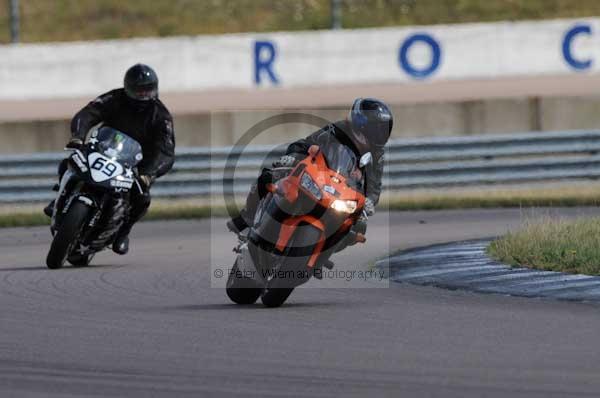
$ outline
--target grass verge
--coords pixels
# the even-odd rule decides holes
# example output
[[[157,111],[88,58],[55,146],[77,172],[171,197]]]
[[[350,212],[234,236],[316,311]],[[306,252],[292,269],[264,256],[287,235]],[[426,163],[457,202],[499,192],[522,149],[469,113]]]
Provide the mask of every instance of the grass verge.
[[[255,31],[262,32],[286,30],[303,30],[326,29],[330,27],[331,0],[162,0],[140,1],[103,0],[27,0],[20,2],[21,36],[22,42],[38,42],[107,39],[135,37],[211,34]],[[483,22],[503,20],[543,19],[592,16],[600,14],[600,2],[595,0],[401,0],[342,0],[342,24],[346,28],[360,28],[380,26],[398,26],[469,22]],[[4,5],[0,8],[0,43],[9,42],[9,28],[8,7]]]
[[[224,206],[211,206],[206,203],[199,201],[195,203],[187,201],[160,201],[152,206],[144,220],[162,220],[185,219],[196,219],[207,218],[213,216],[217,217],[226,215],[226,211]],[[14,206],[7,206],[0,209],[0,228],[40,226],[49,225],[50,219],[42,213],[43,204],[35,204],[37,205]]]
[[[520,230],[509,233],[491,243],[487,250],[491,257],[507,264],[545,270],[592,275],[600,275],[600,218],[591,218],[572,220],[567,220],[547,218],[541,221],[526,222]]]
[[[392,210],[432,210],[482,208],[546,207],[562,207],[595,206],[600,205],[600,186],[583,184],[555,185],[549,185],[525,189],[521,187],[507,188],[477,188],[453,190],[425,190],[395,193],[382,197],[382,204]]]
[[[387,193],[382,196],[381,207],[396,211],[461,209],[478,208],[537,207],[560,207],[593,206],[600,205],[600,185],[578,184],[568,184],[570,185],[546,186],[525,189],[521,187],[509,188],[479,188],[452,190],[421,190]],[[219,217],[227,216],[226,207],[215,200],[211,202],[205,198],[174,200],[158,199],[153,202],[151,209],[145,220],[197,219],[215,216]],[[49,219],[41,213],[42,204],[30,205],[10,206],[0,207],[0,227],[18,227],[42,225],[48,225]]]

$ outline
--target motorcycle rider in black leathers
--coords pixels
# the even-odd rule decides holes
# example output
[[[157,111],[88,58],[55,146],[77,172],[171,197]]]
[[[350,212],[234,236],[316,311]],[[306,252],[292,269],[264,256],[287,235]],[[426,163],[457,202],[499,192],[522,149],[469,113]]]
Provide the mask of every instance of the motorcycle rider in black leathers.
[[[75,115],[71,123],[72,137],[66,147],[75,149],[82,146],[89,131],[95,126],[101,123],[123,132],[139,142],[142,148],[143,159],[138,166],[137,177],[143,192],[132,188],[130,200],[131,209],[124,224],[118,232],[113,244],[113,251],[119,254],[127,254],[129,247],[129,234],[134,224],[144,216],[151,203],[150,188],[154,181],[169,171],[174,163],[175,138],[172,118],[170,113],[158,97],[158,77],[152,68],[143,64],[137,64],[128,69],[124,78],[124,87],[110,91],[96,98]],[[64,173],[68,163],[65,159],[59,167],[60,178]],[[54,205],[54,201],[43,211],[51,217]]]
[[[393,125],[393,118],[390,108],[383,102],[373,98],[358,98],[354,102],[347,119],[329,124],[305,138],[292,143],[288,147],[285,155],[273,163],[273,167],[292,167],[300,160],[307,156],[309,147],[318,142],[317,138],[322,134],[333,134],[338,141],[352,149],[358,158],[371,151],[373,161],[365,168],[365,192],[366,196],[365,209],[368,216],[373,215],[381,192],[381,179],[383,174],[384,160],[384,147],[390,136]],[[233,232],[238,234],[254,223],[254,216],[260,200],[266,193],[265,185],[268,179],[268,170],[264,170],[257,182],[253,185],[247,198],[245,208],[241,210],[240,214],[227,222],[228,228]]]

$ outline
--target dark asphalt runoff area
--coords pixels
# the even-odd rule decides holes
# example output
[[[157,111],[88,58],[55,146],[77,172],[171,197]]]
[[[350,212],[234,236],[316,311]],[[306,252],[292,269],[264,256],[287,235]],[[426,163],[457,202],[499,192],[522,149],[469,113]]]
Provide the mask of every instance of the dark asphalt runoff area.
[[[354,397],[600,397],[600,305],[454,291],[424,286],[357,280],[347,289],[337,280],[310,281],[309,288],[296,289],[285,306],[271,310],[259,305],[242,307],[231,304],[222,289],[210,287],[215,264],[232,264],[235,255],[230,251],[235,242],[220,220],[209,220],[141,223],[133,233],[131,253],[123,258],[108,252],[100,254],[89,268],[48,271],[43,264],[51,236],[46,228],[0,229],[0,397],[189,397],[212,396],[234,397],[331,396]],[[519,224],[526,211],[514,209],[379,213],[370,222],[366,245],[352,247],[334,258],[337,270],[367,270],[370,262],[393,250],[498,235]],[[597,209],[568,209],[551,211],[564,216],[600,215]]]

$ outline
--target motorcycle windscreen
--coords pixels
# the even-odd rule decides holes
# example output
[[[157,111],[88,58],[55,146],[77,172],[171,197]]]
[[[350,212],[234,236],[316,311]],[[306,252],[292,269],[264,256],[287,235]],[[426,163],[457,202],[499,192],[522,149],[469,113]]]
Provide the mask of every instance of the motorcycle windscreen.
[[[126,167],[131,168],[138,164],[143,159],[141,146],[137,141],[126,134],[108,126],[102,126],[91,138],[90,143],[93,143],[93,149],[112,161],[119,163]]]
[[[322,134],[318,139],[318,143],[319,147],[326,159],[327,164],[329,168],[344,176],[351,185],[355,185],[358,189],[362,184],[362,173],[358,166],[358,158],[348,146],[342,144],[331,134]]]

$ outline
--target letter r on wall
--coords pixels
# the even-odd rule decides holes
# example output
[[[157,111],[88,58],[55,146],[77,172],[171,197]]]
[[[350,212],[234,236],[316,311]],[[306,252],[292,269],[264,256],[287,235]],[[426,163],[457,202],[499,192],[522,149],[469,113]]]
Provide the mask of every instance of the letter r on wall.
[[[273,70],[273,65],[277,55],[277,51],[275,45],[270,41],[256,41],[254,44],[254,80],[256,85],[260,85],[262,81],[261,77],[265,72],[273,84],[278,85],[279,81]]]

